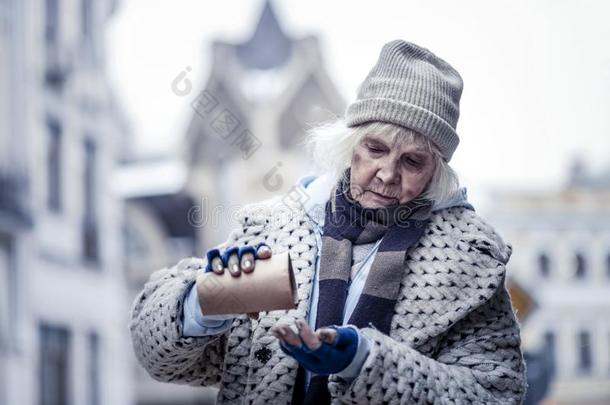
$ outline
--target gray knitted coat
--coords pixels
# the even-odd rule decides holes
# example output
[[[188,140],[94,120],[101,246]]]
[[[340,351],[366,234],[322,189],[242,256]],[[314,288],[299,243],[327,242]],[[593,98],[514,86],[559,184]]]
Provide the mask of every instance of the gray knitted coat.
[[[361,333],[371,341],[370,353],[358,377],[349,384],[333,374],[328,380],[333,403],[372,404],[520,404],[524,396],[526,381],[518,326],[505,286],[505,266],[511,254],[511,247],[473,211],[455,207],[434,212],[426,232],[409,252],[389,336],[372,327],[362,328]],[[261,312],[259,320],[251,320],[245,315],[236,318],[228,331],[219,335],[200,337],[182,337],[181,317],[185,292],[206,263],[206,259],[186,258],[171,268],[157,270],[133,303],[130,326],[133,347],[140,363],[155,380],[219,388],[218,404],[290,404],[298,363],[281,351],[276,338],[269,333],[269,328],[276,323],[291,323],[297,318],[306,318],[317,249],[313,225],[301,206],[279,196],[243,207],[238,216],[240,225],[219,248],[266,242],[274,253],[290,252],[298,287],[299,302],[297,309]]]

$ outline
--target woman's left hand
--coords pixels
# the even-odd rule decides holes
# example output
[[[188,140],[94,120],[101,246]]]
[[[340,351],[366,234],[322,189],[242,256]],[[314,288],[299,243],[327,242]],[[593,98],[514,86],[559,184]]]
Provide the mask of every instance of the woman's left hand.
[[[345,369],[352,361],[358,349],[358,329],[354,326],[339,326],[335,325],[319,328],[314,332],[305,321],[300,319],[295,322],[299,335],[287,324],[272,326],[271,332],[280,342],[280,347],[283,352],[293,357],[306,369],[319,375],[328,375],[337,373]]]

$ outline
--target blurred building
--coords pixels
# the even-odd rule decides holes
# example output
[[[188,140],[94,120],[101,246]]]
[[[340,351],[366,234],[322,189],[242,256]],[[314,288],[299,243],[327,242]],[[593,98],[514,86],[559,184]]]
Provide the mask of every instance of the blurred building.
[[[523,324],[523,339],[525,348],[535,352],[542,346],[550,347],[555,367],[555,378],[550,388],[550,396],[556,404],[602,405],[610,402],[610,172],[589,176],[578,162],[573,168],[570,181],[561,190],[513,191],[495,192],[493,196],[494,206],[492,222],[513,246],[514,251],[510,263],[510,273],[535,299],[537,304]]]
[[[0,2],[0,404],[133,404],[129,338],[127,334],[128,306],[121,246],[122,201],[110,192],[110,175],[121,153],[127,127],[105,77],[104,40],[105,28],[117,5],[115,0],[5,0]]]
[[[314,35],[294,39],[282,28],[270,1],[265,1],[258,21],[249,39],[242,43],[213,42],[211,48],[211,71],[206,84],[191,104],[193,111],[184,146],[188,177],[186,183],[188,191],[206,214],[199,223],[200,239],[206,247],[226,240],[230,225],[230,214],[234,213],[235,206],[264,199],[277,194],[288,192],[298,177],[308,171],[310,163],[301,144],[307,128],[342,114],[345,106],[344,101],[327,73],[318,39]]]
[[[344,102],[326,71],[318,40],[315,36],[292,38],[282,28],[270,1],[265,1],[250,38],[241,43],[213,42],[211,46],[211,71],[204,89],[190,94],[192,115],[180,156],[125,162],[117,178],[116,187],[125,200],[125,224],[127,271],[132,298],[138,293],[154,270],[174,264],[182,258],[193,255],[203,256],[206,249],[226,239],[233,224],[232,217],[241,204],[258,201],[290,190],[297,178],[309,170],[309,161],[301,145],[307,128],[343,113]],[[156,382],[136,365],[138,404],[205,404],[215,402],[216,389],[204,389]],[[181,96],[179,83],[173,83],[177,95]]]
[[[148,280],[153,271],[176,264],[179,259],[203,253],[197,250],[198,242],[196,229],[188,220],[195,203],[184,191],[186,176],[185,164],[175,159],[167,158],[151,158],[137,161],[127,160],[115,178],[114,188],[124,201],[124,222],[123,227],[126,277],[129,290],[129,300],[132,302]],[[134,389],[138,404],[210,404],[215,402],[215,391],[181,385],[163,383],[153,380],[140,365],[132,351],[130,355],[132,373],[135,383]]]

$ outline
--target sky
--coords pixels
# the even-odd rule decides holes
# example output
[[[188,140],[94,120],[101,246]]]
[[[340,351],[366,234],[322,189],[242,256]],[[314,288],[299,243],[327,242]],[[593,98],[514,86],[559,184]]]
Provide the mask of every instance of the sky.
[[[557,187],[564,183],[571,163],[575,157],[581,158],[592,173],[610,168],[610,120],[607,113],[610,106],[610,27],[606,20],[610,10],[610,1],[528,0],[504,1],[474,0],[370,1],[274,0],[273,6],[284,29],[290,36],[318,35],[328,72],[347,102],[354,101],[357,87],[375,63],[384,43],[400,38],[427,48],[457,69],[464,81],[457,129],[461,142],[450,163],[471,195],[491,188],[532,189]],[[136,149],[141,156],[173,153],[182,140],[191,112],[189,105],[192,97],[179,97],[171,91],[171,82],[184,70],[196,90],[202,88],[209,72],[210,42],[217,39],[232,42],[246,41],[255,26],[264,2],[248,0],[202,1],[190,0],[123,0],[109,24],[107,43],[109,77],[117,95],[131,123]]]

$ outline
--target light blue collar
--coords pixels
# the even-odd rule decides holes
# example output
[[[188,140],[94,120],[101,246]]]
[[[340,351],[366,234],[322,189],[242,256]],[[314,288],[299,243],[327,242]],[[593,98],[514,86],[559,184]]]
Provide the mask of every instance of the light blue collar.
[[[330,196],[331,189],[336,183],[335,177],[327,173],[319,176],[313,175],[306,175],[302,176],[297,180],[296,185],[301,187],[304,197],[302,203],[305,210],[309,217],[321,227],[324,225],[325,213],[325,206]],[[473,206],[467,201],[467,188],[461,187],[455,193],[451,199],[442,204],[435,204],[431,211],[437,211],[445,208],[462,206],[474,210]]]

